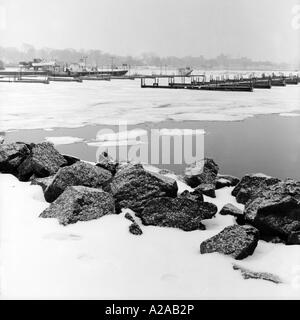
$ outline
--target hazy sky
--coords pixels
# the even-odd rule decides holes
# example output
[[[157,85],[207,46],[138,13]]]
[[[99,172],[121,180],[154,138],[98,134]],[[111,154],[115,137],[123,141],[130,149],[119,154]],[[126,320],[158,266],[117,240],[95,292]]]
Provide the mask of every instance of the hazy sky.
[[[138,55],[144,52],[154,52],[160,55],[172,55],[183,56],[188,55],[214,57],[221,53],[227,54],[238,57],[245,56],[255,59],[294,62],[300,54],[300,28],[292,28],[292,19],[297,20],[297,11],[300,16],[300,8],[294,6],[300,4],[300,0],[150,0],[0,0],[0,45],[21,47],[23,43],[31,44],[39,48],[43,47],[62,48],[72,47],[76,49],[98,49],[115,54],[124,54]]]

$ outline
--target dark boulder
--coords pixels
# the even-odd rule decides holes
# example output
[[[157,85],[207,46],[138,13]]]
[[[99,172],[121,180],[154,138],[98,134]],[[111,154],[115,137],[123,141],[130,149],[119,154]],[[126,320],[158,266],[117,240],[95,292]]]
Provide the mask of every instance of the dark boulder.
[[[54,176],[48,176],[50,177],[41,178],[37,178],[35,177],[31,179],[31,184],[34,185],[38,185],[42,187],[43,191],[45,191],[47,187],[51,184],[54,178]]]
[[[144,225],[151,225],[163,227],[172,227],[181,229],[185,231],[204,230],[205,226],[200,222],[203,220],[212,218],[217,212],[217,208],[214,204],[192,200],[188,198],[182,197],[175,198],[161,197],[152,200],[148,202],[144,210],[139,215]]]
[[[216,184],[216,188],[217,190],[225,187],[231,187],[235,186],[240,182],[239,178],[233,176],[227,175],[218,175],[217,178]]]
[[[270,185],[261,190],[256,196],[245,205],[245,219],[257,228],[258,228],[263,236],[278,236],[285,241],[294,232],[300,231],[300,182],[288,178],[287,180],[278,182],[278,183]]]
[[[283,282],[279,277],[273,274],[265,272],[254,272],[250,270],[234,264],[233,267],[234,270],[237,270],[241,272],[243,278],[247,280],[248,279],[252,279],[263,280],[272,282],[276,284],[279,284]]]
[[[255,228],[251,226],[246,225],[244,226],[234,225],[225,228],[225,229],[215,236],[201,243],[200,248],[201,254],[210,253],[216,252],[231,256],[235,259],[240,260],[252,255],[257,245],[259,238],[259,231]]]
[[[143,233],[143,232],[139,225],[136,222],[132,223],[129,227],[130,234],[131,233],[135,235],[142,235]]]
[[[29,155],[30,151],[28,147],[25,143],[2,143],[4,144],[0,144],[0,172],[3,173],[8,173],[12,174],[17,175],[17,169],[26,158]]]
[[[235,206],[231,204],[227,204],[221,209],[220,214],[223,215],[230,215],[236,217],[236,218],[242,216],[244,212]]]
[[[196,188],[202,191],[202,193],[206,195],[211,197],[215,197],[215,191],[218,171],[219,169],[218,165],[211,159],[204,159],[193,164],[186,168],[184,178],[186,183],[193,188]]]
[[[74,186],[70,187],[67,187],[65,191],[45,210],[41,213],[40,217],[45,218],[57,218],[60,224],[65,225],[72,224],[81,221],[86,221],[96,219],[108,214],[115,214],[115,209],[114,200],[112,196],[100,189],[98,189],[80,186]]]
[[[279,182],[280,182],[280,179],[279,179],[272,177],[267,176],[263,174],[250,174],[252,175],[247,175],[242,178],[242,179],[236,186],[232,192],[232,195],[235,196],[238,203],[246,204],[249,200],[255,198],[257,194],[258,194],[266,188]]]
[[[61,166],[67,165],[67,162],[63,156],[54,148],[53,144],[48,142],[44,142],[38,144],[32,145],[31,151],[29,156],[21,164],[18,169],[18,176],[21,181],[28,181],[32,175],[39,177],[46,177],[54,174],[58,171]]]
[[[75,163],[74,165],[61,168],[56,174],[51,184],[46,188],[45,193],[45,198],[47,202],[52,202],[69,186],[84,186],[94,188],[98,188],[107,186],[110,181],[112,177],[111,173],[109,171],[88,163],[80,161]]]
[[[161,175],[149,172],[144,169],[142,165],[138,164],[127,164],[118,170],[111,183],[111,192],[121,208],[128,208],[140,213],[148,201],[154,198],[166,196],[172,197],[176,197],[178,189],[176,181]]]
[[[97,162],[96,166],[103,168],[109,171],[110,171],[114,176],[116,172],[118,167],[118,163],[111,157],[109,156],[107,152],[104,152],[100,154],[98,158],[98,162]]]

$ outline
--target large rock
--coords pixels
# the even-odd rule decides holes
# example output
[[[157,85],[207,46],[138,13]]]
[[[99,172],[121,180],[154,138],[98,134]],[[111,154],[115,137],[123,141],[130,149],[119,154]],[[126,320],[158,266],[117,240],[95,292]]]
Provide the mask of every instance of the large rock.
[[[17,174],[17,169],[26,158],[29,155],[30,151],[28,147],[25,143],[2,143],[4,144],[0,144],[0,172],[3,173]]]
[[[217,190],[225,187],[232,187],[237,185],[240,181],[240,179],[236,177],[229,175],[222,175],[218,174],[216,184],[216,188]]]
[[[259,238],[259,231],[255,228],[251,226],[246,225],[244,226],[234,225],[225,228],[225,229],[215,236],[201,243],[200,248],[201,254],[210,253],[216,252],[231,256],[235,259],[240,260],[252,255],[257,245]]]
[[[63,156],[54,148],[53,144],[46,142],[37,144],[33,144],[31,150],[30,155],[21,164],[18,169],[18,176],[21,181],[28,181],[32,175],[39,177],[46,177],[54,174],[58,171],[61,166],[67,165],[67,162]]]
[[[127,164],[119,169],[113,179],[110,187],[113,195],[121,208],[128,208],[140,213],[148,201],[154,198],[166,196],[172,197],[176,197],[178,189],[176,181],[161,175],[149,172],[144,169],[142,165],[138,164]]]
[[[300,182],[288,178],[287,180],[276,183],[264,188],[247,202],[245,206],[245,219],[261,231],[261,235],[278,236],[284,240],[286,240],[292,232],[300,231]]]
[[[172,198],[164,197],[160,197],[152,200],[148,202],[144,210],[138,215],[141,219],[144,225],[151,225],[163,227],[172,227],[181,229],[185,231],[204,230],[205,226],[200,222],[203,220],[212,218],[217,212],[217,208],[214,204],[192,200],[185,197]]]
[[[47,202],[52,202],[69,186],[83,186],[95,188],[105,187],[110,181],[112,177],[111,173],[106,170],[85,162],[80,161],[71,166],[61,168],[56,174],[52,182],[46,189],[44,194]]]
[[[186,168],[184,178],[187,184],[193,188],[199,189],[204,194],[211,197],[215,197],[215,191],[218,171],[219,169],[218,165],[211,159],[204,159],[193,164]]]
[[[249,200],[255,198],[258,193],[259,193],[266,188],[279,182],[280,182],[280,179],[279,179],[262,174],[250,174],[252,175],[247,175],[243,177],[241,181],[236,185],[232,192],[232,195],[236,197],[238,203],[246,204]]]
[[[65,191],[61,194],[57,200],[50,205],[51,206],[41,213],[40,217],[45,218],[57,218],[60,224],[66,225],[75,223],[79,221],[86,221],[96,219],[108,214],[115,214],[115,209],[114,200],[112,196],[100,189],[98,189],[80,186],[74,186],[70,187],[67,187]]]

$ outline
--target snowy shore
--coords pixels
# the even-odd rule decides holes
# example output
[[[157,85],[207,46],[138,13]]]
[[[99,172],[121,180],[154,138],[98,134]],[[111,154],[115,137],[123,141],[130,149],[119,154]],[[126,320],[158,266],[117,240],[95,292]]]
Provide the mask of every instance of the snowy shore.
[[[191,299],[238,299],[242,298],[265,299],[287,299],[300,298],[300,261],[299,246],[288,246],[270,243],[260,240],[254,254],[237,264],[253,271],[270,272],[280,277],[284,283],[278,284],[255,279],[244,280],[239,271],[233,270],[234,259],[217,253],[201,255],[199,251],[200,243],[219,232],[225,227],[235,223],[234,217],[217,214],[214,219],[203,221],[206,227],[206,231],[185,232],[177,229],[148,226],[142,226],[143,236],[137,237],[128,232],[129,221],[124,218],[125,210],[119,215],[109,215],[97,220],[77,223],[66,227],[59,225],[56,219],[40,219],[39,214],[50,205],[44,199],[42,188],[26,182],[20,182],[14,176],[7,174],[0,174],[1,250],[1,298],[45,298],[104,299],[109,298],[150,299],[157,298],[166,299],[170,298]],[[243,205],[236,203],[236,199],[231,194],[232,188],[224,188],[216,191],[216,199],[205,197],[206,200],[217,205],[219,210],[227,203],[231,203],[242,209]],[[180,182],[180,192],[189,187]]]

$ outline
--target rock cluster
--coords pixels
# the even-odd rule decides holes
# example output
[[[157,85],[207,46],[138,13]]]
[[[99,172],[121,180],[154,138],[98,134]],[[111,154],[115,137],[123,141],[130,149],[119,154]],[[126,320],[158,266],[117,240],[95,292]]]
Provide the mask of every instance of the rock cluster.
[[[246,175],[231,193],[236,197],[238,202],[245,204],[244,217],[245,222],[254,226],[259,229],[262,239],[278,237],[290,244],[299,244],[300,220],[300,182],[292,179],[283,180],[258,174],[259,175]]]
[[[121,209],[131,209],[144,225],[177,228],[184,231],[205,230],[203,220],[210,219],[216,215],[218,209],[214,204],[204,201],[204,196],[215,197],[215,190],[226,187],[233,187],[232,194],[238,202],[244,205],[243,211],[229,203],[220,210],[220,215],[230,215],[236,218],[237,224],[228,227],[213,237],[201,243],[200,250],[201,254],[216,252],[231,256],[236,259],[243,259],[254,253],[259,238],[276,243],[281,242],[291,245],[300,245],[300,182],[292,179],[281,180],[261,174],[246,175],[240,180],[232,175],[219,175],[219,166],[211,159],[205,159],[188,166],[183,179],[194,191],[185,191],[178,195],[177,181],[164,175],[164,171],[157,173],[150,172],[140,164],[126,163],[117,163],[106,153],[100,154],[97,164],[88,163],[72,156],[60,154],[51,143],[46,142],[35,144],[19,143],[0,143],[0,172],[13,174],[22,181],[31,181],[32,184],[41,186],[46,200],[51,204],[40,216],[44,218],[56,218],[63,225],[100,218],[105,215],[120,213]],[[132,222],[128,230],[135,235],[141,235],[143,231],[133,216],[128,213],[124,216]]]

